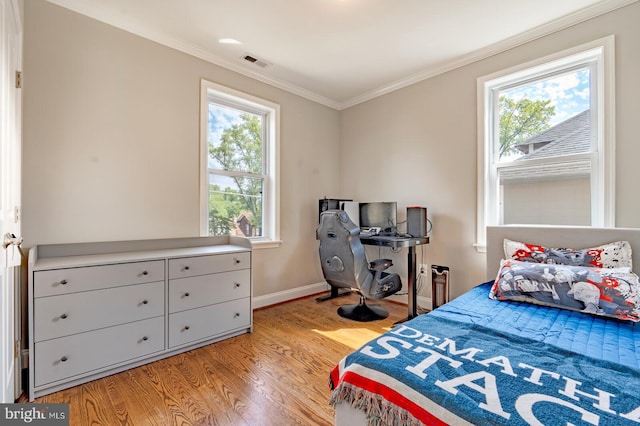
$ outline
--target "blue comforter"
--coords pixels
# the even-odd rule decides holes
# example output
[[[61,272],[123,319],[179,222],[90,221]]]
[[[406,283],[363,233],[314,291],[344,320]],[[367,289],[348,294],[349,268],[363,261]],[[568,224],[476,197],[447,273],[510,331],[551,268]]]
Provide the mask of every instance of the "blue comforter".
[[[519,425],[611,425],[640,423],[640,364],[639,337],[634,324],[594,317],[581,313],[515,302],[498,302],[488,298],[489,282],[426,315],[422,315],[391,330],[345,358],[332,372],[332,404],[343,400],[368,413],[372,424],[426,424],[467,422],[482,425],[498,424]]]
[[[470,291],[433,311],[428,315],[447,320],[487,327],[493,330],[542,342],[573,352],[631,367],[640,370],[640,325],[633,322],[609,319],[583,313],[518,302],[504,302],[492,300],[487,297],[493,282],[487,282],[476,287]]]

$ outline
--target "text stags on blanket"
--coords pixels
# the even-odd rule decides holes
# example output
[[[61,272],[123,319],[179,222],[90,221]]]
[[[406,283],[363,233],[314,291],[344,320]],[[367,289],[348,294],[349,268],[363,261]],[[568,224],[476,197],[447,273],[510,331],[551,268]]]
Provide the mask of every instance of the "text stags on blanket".
[[[512,362],[517,356],[485,356],[482,349],[474,347],[458,348],[456,341],[449,338],[430,335],[401,324],[391,331],[360,350],[361,354],[378,359],[401,359],[414,363],[405,366],[405,370],[425,381],[424,386],[432,384],[451,395],[464,394],[467,398],[472,398],[480,408],[508,420],[516,413],[525,422],[532,425],[543,425],[535,413],[535,405],[540,404],[553,404],[556,411],[568,414],[570,409],[584,422],[595,425],[600,424],[601,416],[619,416],[625,419],[640,423],[640,405],[625,414],[614,410],[616,395],[594,387],[592,391],[580,389],[582,382],[558,373],[521,362]],[[508,390],[520,389],[523,394],[507,396]],[[531,385],[535,385],[536,392],[531,392]],[[456,370],[465,372],[460,374]]]

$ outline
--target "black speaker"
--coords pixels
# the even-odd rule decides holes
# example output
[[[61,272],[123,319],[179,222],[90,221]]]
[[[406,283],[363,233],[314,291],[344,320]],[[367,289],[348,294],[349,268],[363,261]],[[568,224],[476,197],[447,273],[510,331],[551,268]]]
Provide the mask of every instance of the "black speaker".
[[[427,234],[427,208],[421,207],[407,207],[407,233],[413,237],[425,237]]]

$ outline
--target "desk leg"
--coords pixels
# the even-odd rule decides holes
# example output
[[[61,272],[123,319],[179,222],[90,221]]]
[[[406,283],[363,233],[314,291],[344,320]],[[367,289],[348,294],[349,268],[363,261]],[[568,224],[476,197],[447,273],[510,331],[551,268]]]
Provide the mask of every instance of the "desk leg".
[[[415,246],[411,246],[408,250],[408,318],[409,320],[417,316],[417,288],[416,265],[416,255]]]
[[[416,255],[415,246],[410,246],[408,249],[408,271],[407,284],[408,288],[407,292],[408,296],[408,318],[397,321],[394,325],[410,320],[417,316],[417,287],[416,264]]]

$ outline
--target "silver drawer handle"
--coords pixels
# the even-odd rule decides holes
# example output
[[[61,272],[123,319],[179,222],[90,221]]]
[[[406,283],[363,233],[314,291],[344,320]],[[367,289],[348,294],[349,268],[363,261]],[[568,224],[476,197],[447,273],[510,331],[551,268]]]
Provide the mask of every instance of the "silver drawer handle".
[[[61,285],[65,285],[69,282],[65,279],[64,279],[60,281],[60,282]]]
[[[65,319],[68,318],[68,315],[65,313],[61,315],[60,316],[61,319]]]
[[[60,360],[61,362],[65,362],[69,359],[68,358],[67,356],[63,356]]]

